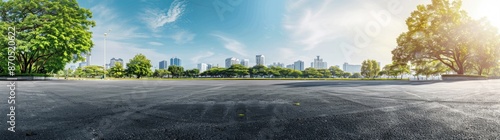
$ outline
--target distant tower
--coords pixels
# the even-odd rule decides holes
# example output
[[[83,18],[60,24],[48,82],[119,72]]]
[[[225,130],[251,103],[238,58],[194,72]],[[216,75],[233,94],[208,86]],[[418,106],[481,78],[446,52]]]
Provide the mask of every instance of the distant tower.
[[[256,55],[256,65],[265,65],[265,56],[263,55]]]

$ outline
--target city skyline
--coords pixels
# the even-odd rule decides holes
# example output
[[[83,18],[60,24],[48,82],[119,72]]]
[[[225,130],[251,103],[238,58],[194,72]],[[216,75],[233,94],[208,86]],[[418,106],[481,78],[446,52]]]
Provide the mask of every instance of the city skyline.
[[[269,62],[278,62],[290,64],[298,60],[310,61],[311,56],[321,55],[325,62],[335,65],[340,65],[346,62],[359,65],[365,59],[374,59],[384,64],[392,63],[390,51],[396,46],[396,38],[406,27],[404,21],[418,4],[427,4],[431,1],[414,1],[402,2],[390,0],[386,1],[316,1],[312,2],[276,0],[272,1],[256,0],[230,4],[225,1],[223,3],[234,10],[221,13],[214,5],[214,1],[187,1],[177,0],[155,1],[129,1],[122,3],[118,3],[110,1],[91,1],[77,0],[81,6],[90,9],[94,14],[92,20],[96,21],[97,26],[92,29],[94,46],[92,50],[92,59],[88,65],[102,65],[104,40],[103,33],[111,29],[107,37],[107,56],[123,58],[126,64],[136,54],[141,53],[146,55],[153,62],[153,67],[159,67],[159,61],[175,56],[185,59],[182,66],[190,69],[196,67],[198,63],[224,64],[223,59],[230,57],[244,58],[252,58],[253,54],[263,54]],[[486,6],[490,0],[480,0],[476,1],[464,1],[464,8],[472,17],[477,19],[485,16],[491,20],[494,26],[500,27],[499,15],[493,13],[500,13],[499,9],[492,6]],[[257,64],[254,60],[250,59],[249,66]],[[366,32],[366,27],[371,27],[372,31]],[[197,23],[205,23],[202,27]],[[318,9],[313,12],[308,9]],[[384,17],[384,11],[389,16]],[[130,9],[130,5],[137,7]],[[339,12],[348,10],[351,12]]]

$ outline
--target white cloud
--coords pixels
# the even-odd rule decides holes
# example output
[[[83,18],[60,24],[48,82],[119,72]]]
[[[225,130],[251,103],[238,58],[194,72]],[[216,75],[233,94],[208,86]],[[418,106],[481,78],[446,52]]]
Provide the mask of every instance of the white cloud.
[[[214,53],[212,52],[208,51],[204,53],[200,53],[192,58],[191,59],[192,62],[196,64],[200,62],[199,60],[201,59],[210,57],[214,55]]]
[[[174,40],[175,40],[175,43],[178,44],[184,44],[189,42],[193,40],[196,35],[188,31],[181,31],[169,37]]]
[[[142,20],[154,31],[158,31],[158,28],[162,27],[166,24],[173,23],[180,18],[180,17],[183,13],[185,9],[185,5],[184,1],[178,0],[174,0],[171,4],[169,8],[166,12],[166,14],[164,10],[156,9],[151,9],[149,8],[144,11],[144,14],[140,15],[142,16]]]
[[[212,35],[215,36],[222,40],[224,43],[224,47],[229,50],[239,55],[246,57],[248,56],[247,52],[245,50],[245,45],[236,40],[220,35],[214,34]]]
[[[165,44],[158,42],[148,42],[148,44],[155,46],[162,46]]]

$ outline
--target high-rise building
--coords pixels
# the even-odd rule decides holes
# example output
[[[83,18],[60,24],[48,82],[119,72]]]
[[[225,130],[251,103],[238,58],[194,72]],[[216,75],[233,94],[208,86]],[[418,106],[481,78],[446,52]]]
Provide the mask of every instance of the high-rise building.
[[[291,65],[287,65],[286,68],[290,69],[294,69],[294,64],[289,64]]]
[[[283,68],[285,67],[284,63],[277,62],[273,62],[273,64],[269,66],[273,66]]]
[[[293,66],[294,64],[294,70],[298,70],[303,71],[304,69],[304,61],[299,60],[295,62],[294,62]]]
[[[207,64],[207,70],[209,70],[214,66],[212,64]]]
[[[239,59],[232,57],[231,58],[227,58],[225,61],[225,66],[226,68],[230,68],[232,65],[236,64],[240,64],[240,63]]]
[[[124,62],[123,64],[123,59],[119,58],[118,59],[112,58],[110,61],[109,65],[110,67],[114,67],[117,62],[121,63],[123,68]]]
[[[170,59],[170,65],[178,66],[182,66],[181,59],[176,57],[174,57]]]
[[[360,73],[361,71],[361,65],[353,65],[349,64],[346,62],[345,64],[344,62],[342,69],[343,67],[343,71],[353,73],[351,74],[356,73]]]
[[[89,52],[87,53],[86,54],[86,65],[89,66],[91,62],[91,53]]]
[[[265,65],[265,56],[263,55],[256,55],[256,65]]]
[[[205,63],[200,63],[197,65],[197,69],[198,68],[200,73],[204,72],[204,71],[208,70],[208,65]]]
[[[159,64],[159,69],[168,69],[168,61],[166,60],[162,60],[164,61],[160,61]]]
[[[323,62],[323,59],[320,59],[320,56],[317,56],[316,60],[315,58],[311,65],[313,66],[310,66],[316,69],[327,69],[328,65],[327,67],[327,62]]]
[[[245,67],[249,67],[249,59],[244,59],[239,63]]]

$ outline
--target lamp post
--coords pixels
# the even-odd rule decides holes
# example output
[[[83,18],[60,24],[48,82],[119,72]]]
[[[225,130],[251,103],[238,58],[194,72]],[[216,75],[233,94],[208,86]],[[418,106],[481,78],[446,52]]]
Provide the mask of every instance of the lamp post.
[[[104,66],[103,79],[107,78],[106,77],[106,39],[107,35],[111,30],[110,28],[107,33],[104,33],[104,58],[103,63],[104,61]]]

